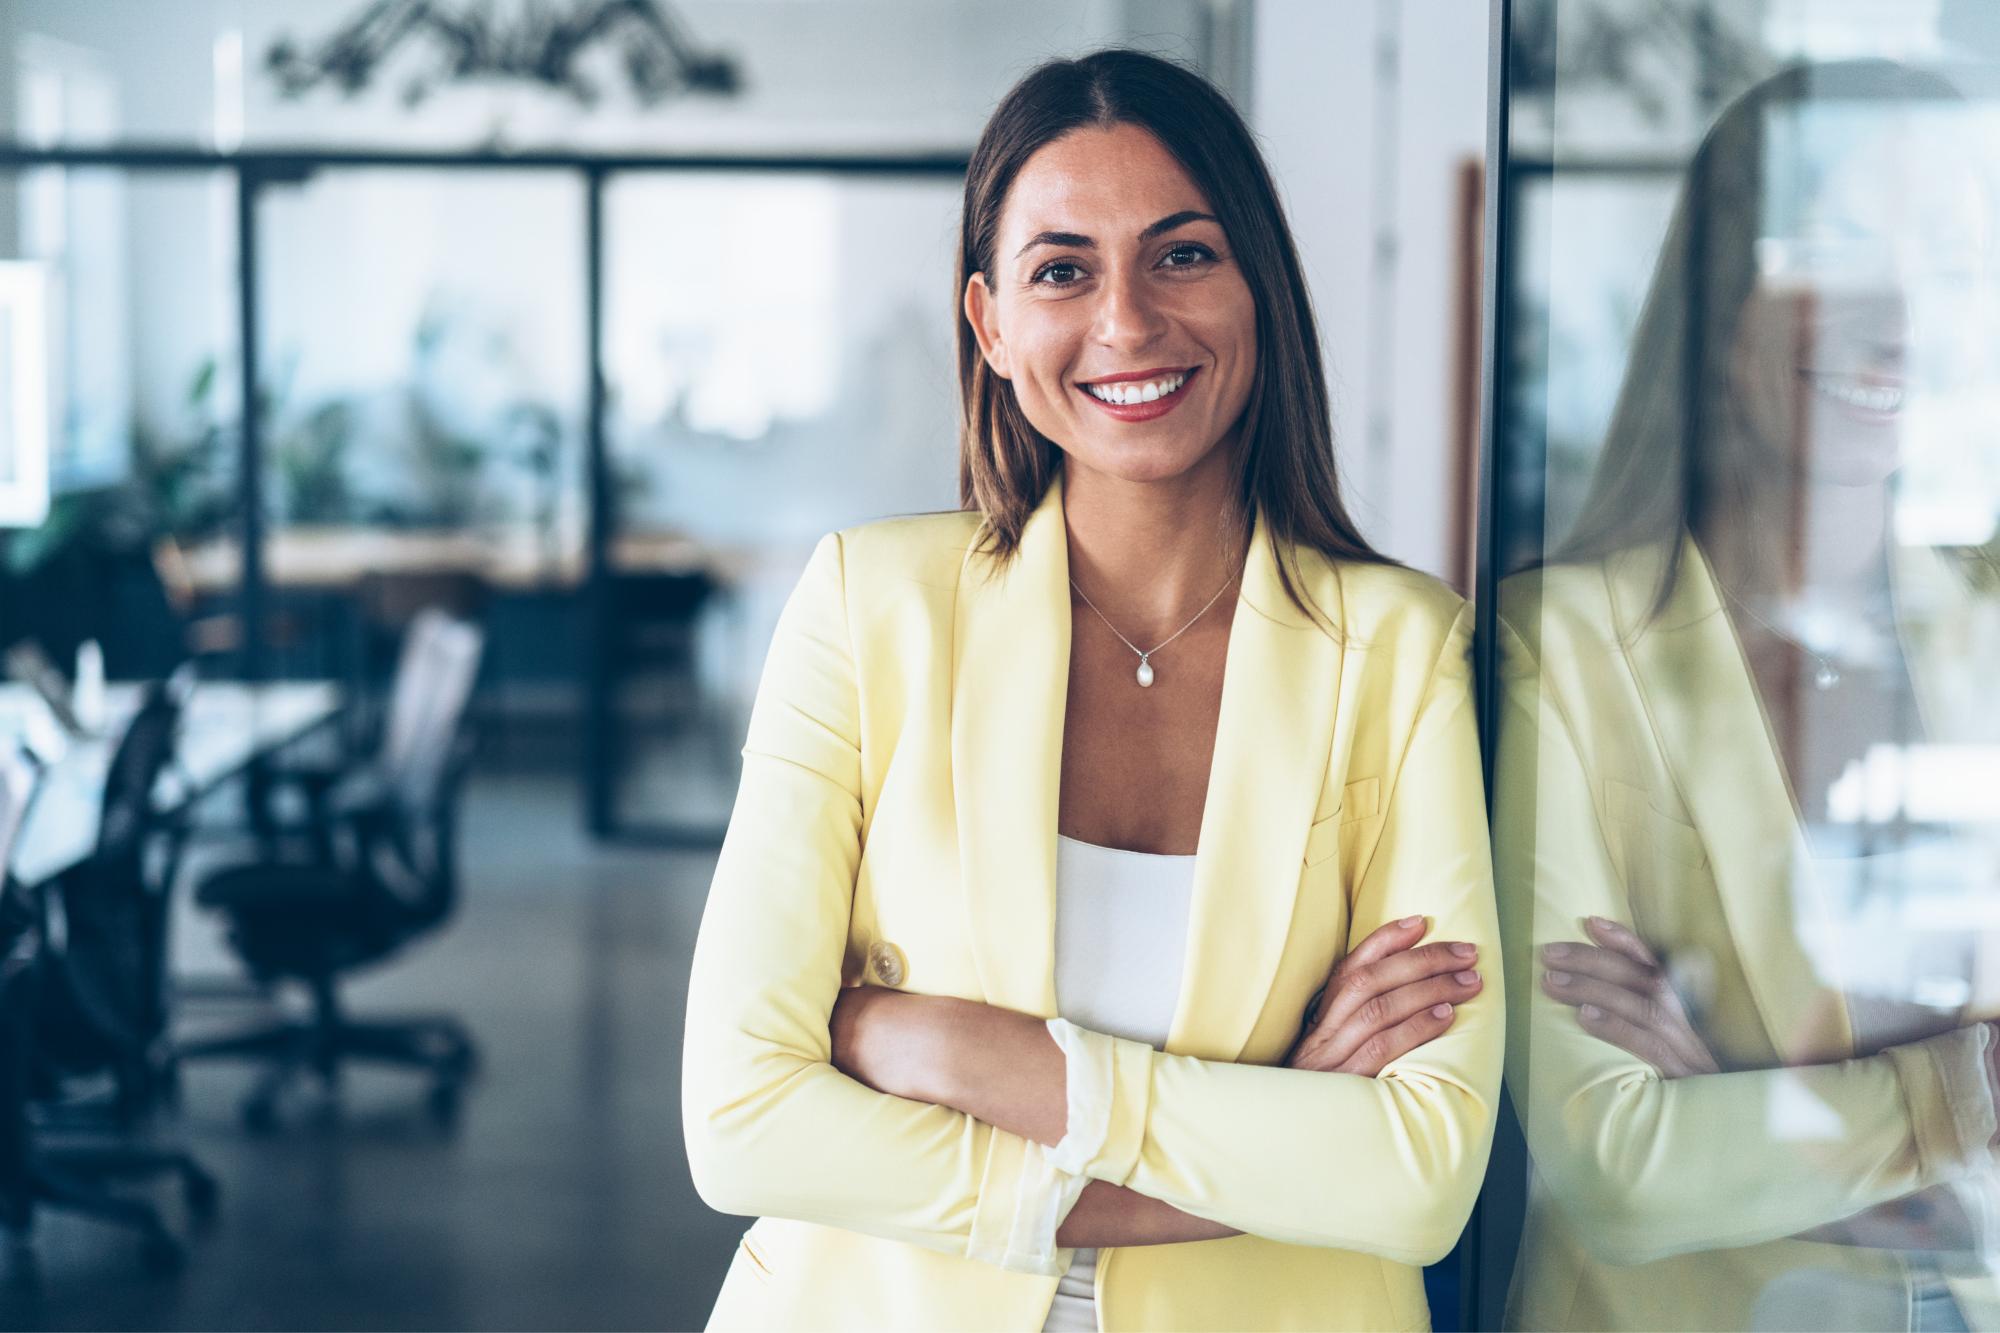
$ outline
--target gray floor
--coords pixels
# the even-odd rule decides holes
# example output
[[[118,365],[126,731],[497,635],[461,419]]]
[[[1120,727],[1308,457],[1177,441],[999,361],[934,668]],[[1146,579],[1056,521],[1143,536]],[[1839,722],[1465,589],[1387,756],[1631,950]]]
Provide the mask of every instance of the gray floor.
[[[194,1242],[187,1272],[172,1280],[146,1276],[135,1242],[100,1225],[49,1215],[37,1230],[38,1269],[0,1276],[0,1328],[320,1329],[699,1328],[744,1222],[708,1211],[687,1178],[678,1114],[679,1043],[690,950],[713,855],[593,847],[580,836],[573,784],[545,778],[477,779],[468,794],[464,846],[467,900],[451,930],[353,989],[354,1010],[450,1008],[466,1018],[481,1042],[485,1069],[455,1137],[430,1127],[415,1079],[390,1073],[352,1076],[337,1114],[299,1104],[275,1138],[251,1138],[238,1127],[236,1104],[247,1075],[213,1064],[188,1070],[184,1111],[167,1127],[221,1178],[222,1216]],[[223,956],[196,924],[182,932],[176,956],[198,968]]]

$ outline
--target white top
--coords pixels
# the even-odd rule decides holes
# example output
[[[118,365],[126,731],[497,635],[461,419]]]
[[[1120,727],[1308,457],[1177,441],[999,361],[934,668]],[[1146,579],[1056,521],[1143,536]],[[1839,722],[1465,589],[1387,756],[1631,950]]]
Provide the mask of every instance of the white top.
[[[1180,993],[1196,857],[1136,853],[1057,836],[1056,992],[1060,1017],[1087,1029],[1164,1048]],[[1043,1327],[1044,1333],[1095,1332],[1095,1248],[1077,1247]]]

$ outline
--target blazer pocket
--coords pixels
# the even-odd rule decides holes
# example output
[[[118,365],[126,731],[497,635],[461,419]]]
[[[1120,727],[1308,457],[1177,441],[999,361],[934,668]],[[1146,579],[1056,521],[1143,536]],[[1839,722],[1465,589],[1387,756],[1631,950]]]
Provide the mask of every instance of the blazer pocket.
[[[1379,779],[1370,777],[1346,784],[1342,790],[1342,799],[1334,809],[1314,821],[1310,827],[1303,860],[1306,866],[1313,866],[1331,856],[1340,846],[1340,830],[1342,826],[1372,817],[1379,813]]]
[[[1379,801],[1380,783],[1378,778],[1370,777],[1348,783],[1345,788],[1339,816],[1342,822],[1351,822],[1372,817],[1379,813]]]

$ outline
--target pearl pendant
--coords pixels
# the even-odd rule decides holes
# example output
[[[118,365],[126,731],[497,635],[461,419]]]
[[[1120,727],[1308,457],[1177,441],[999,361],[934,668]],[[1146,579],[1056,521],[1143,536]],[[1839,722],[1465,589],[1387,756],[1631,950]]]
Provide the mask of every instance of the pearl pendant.
[[[1146,658],[1142,657],[1136,671],[1137,683],[1142,687],[1149,687],[1154,683],[1155,673]]]
[[[1817,666],[1814,676],[1814,683],[1817,688],[1823,690],[1829,689],[1838,684],[1841,678],[1837,669],[1829,662],[1822,659]]]

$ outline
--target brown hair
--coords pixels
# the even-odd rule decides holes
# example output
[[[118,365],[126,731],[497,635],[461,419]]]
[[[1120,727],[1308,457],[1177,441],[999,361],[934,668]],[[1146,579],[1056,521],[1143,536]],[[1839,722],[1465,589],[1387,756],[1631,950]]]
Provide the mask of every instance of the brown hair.
[[[1313,313],[1292,237],[1270,175],[1247,126],[1222,93],[1197,74],[1170,61],[1132,50],[1108,48],[1074,60],[1053,60],[1033,70],[1006,94],[987,123],[969,163],[962,215],[954,306],[974,273],[992,273],[1001,211],[1014,178],[1036,150],[1080,128],[1132,124],[1152,134],[1187,172],[1215,211],[1255,302],[1258,358],[1237,454],[1237,493],[1246,514],[1262,510],[1287,593],[1306,612],[1282,548],[1287,543],[1313,548],[1332,558],[1393,564],[1367,544],[1346,509],[1337,477],[1327,390]],[[960,315],[957,340],[961,409],[960,504],[985,516],[985,549],[1003,562],[1015,553],[1026,521],[1061,467],[1062,451],[1033,427],[1017,403],[1012,385],[987,367],[969,322]]]

